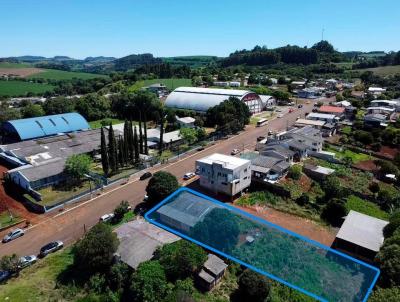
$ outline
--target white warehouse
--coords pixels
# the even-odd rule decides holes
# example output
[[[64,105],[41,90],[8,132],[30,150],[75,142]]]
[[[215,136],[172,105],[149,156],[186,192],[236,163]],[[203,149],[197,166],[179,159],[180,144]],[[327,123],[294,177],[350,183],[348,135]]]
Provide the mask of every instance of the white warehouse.
[[[251,180],[251,171],[250,166],[251,162],[248,160],[216,153],[196,161],[196,172],[200,177],[200,185],[203,187],[216,193],[223,193],[230,196],[233,196],[241,192],[245,189],[250,186]]]
[[[244,90],[228,89],[203,88],[195,87],[179,87],[174,90],[167,98],[165,102],[165,106],[172,108],[192,110],[200,112],[205,112],[210,108],[218,105],[230,97],[236,97],[247,104],[252,114],[263,111],[263,104],[259,95],[251,91]]]

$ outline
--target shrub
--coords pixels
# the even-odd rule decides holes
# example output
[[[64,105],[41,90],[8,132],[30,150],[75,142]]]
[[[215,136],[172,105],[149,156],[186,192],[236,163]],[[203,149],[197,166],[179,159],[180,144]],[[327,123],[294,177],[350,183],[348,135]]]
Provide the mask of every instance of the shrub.
[[[386,239],[392,236],[397,229],[400,229],[400,211],[396,211],[398,212],[393,213],[389,219],[389,224],[388,224],[384,227],[383,232],[385,239]]]
[[[321,218],[328,222],[334,226],[339,226],[342,222],[343,217],[347,215],[347,210],[344,201],[339,199],[331,199],[323,209],[322,213],[321,214]]]
[[[243,300],[258,302],[264,302],[269,295],[271,288],[271,284],[269,280],[264,276],[248,269],[246,269],[239,278],[239,291],[243,298]]]
[[[129,203],[126,201],[124,200],[115,208],[114,213],[114,218],[116,222],[117,222],[121,221],[124,216],[129,210]]]
[[[291,166],[288,173],[288,177],[289,177],[295,180],[299,180],[301,177],[302,173],[302,169],[300,165],[294,165],[292,166]]]

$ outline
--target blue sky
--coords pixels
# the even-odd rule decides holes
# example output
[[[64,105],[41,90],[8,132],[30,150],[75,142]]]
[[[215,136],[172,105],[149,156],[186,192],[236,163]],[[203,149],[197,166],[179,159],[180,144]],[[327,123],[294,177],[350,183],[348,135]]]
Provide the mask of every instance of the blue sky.
[[[324,37],[340,51],[351,50],[400,50],[400,0],[338,0],[334,1],[322,0],[250,0],[246,1],[226,0],[84,0],[0,0],[0,57],[24,55],[42,55],[46,56],[65,55],[78,58],[101,55],[121,57],[129,54],[149,52],[157,56],[194,55],[198,54],[225,56],[236,49],[251,48],[255,45],[265,45],[270,48],[289,44],[303,46],[311,46],[321,39],[321,31],[325,29]]]

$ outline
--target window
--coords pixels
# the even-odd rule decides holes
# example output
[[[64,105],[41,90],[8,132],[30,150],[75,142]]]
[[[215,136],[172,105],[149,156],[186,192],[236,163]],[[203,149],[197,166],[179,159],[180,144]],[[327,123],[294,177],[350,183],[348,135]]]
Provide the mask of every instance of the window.
[[[247,171],[247,167],[244,171],[245,174]]]
[[[228,184],[225,182],[221,182],[221,184],[226,186]]]
[[[247,178],[247,176],[242,179],[244,180],[248,179]]]

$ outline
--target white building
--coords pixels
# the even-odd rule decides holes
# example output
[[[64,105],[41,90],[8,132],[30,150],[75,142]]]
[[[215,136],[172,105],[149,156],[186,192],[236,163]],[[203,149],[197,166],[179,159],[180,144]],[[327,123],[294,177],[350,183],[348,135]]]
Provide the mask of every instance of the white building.
[[[199,112],[205,112],[210,108],[215,106],[232,97],[236,97],[247,105],[251,113],[256,113],[262,111],[262,102],[258,94],[251,91],[234,89],[219,89],[211,88],[189,87],[178,87],[170,94],[169,94],[165,102],[165,107],[192,110]]]
[[[196,161],[196,172],[200,177],[200,185],[203,187],[216,193],[222,193],[233,196],[241,192],[245,189],[250,186],[251,180],[251,170],[250,168],[251,162],[248,160],[216,153]]]
[[[386,92],[386,89],[385,88],[377,87],[369,87],[368,89],[368,93],[370,93],[377,96],[382,94],[382,93]]]
[[[195,127],[195,119],[191,117],[185,117],[179,118],[181,117],[176,116],[176,120],[178,124],[182,127],[193,128]]]
[[[336,116],[333,114],[315,113],[311,113],[307,115],[307,119],[309,120],[324,121],[330,123],[332,123],[336,121]]]

